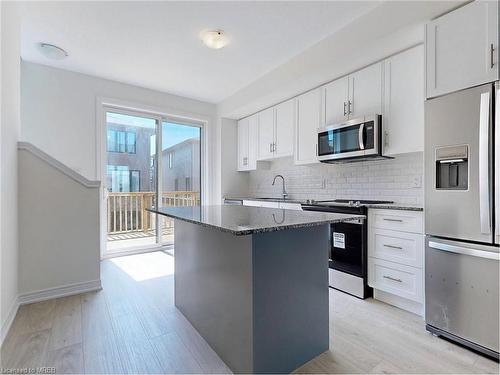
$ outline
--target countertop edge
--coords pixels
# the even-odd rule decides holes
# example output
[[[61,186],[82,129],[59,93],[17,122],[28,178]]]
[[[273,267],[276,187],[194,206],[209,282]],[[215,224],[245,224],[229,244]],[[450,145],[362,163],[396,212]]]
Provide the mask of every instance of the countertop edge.
[[[246,230],[236,231],[223,227],[202,222],[157,211],[153,209],[146,208],[146,211],[165,216],[175,219],[198,225],[219,230],[219,231],[229,233],[233,235],[240,236],[269,232],[279,231],[283,230],[317,226],[341,222],[354,221],[361,219],[365,220],[367,216],[363,215],[350,215],[350,218],[339,219],[323,220],[319,221],[300,224],[292,224],[279,226],[279,225],[273,227],[265,228],[250,229]]]
[[[372,205],[368,204],[364,205],[369,209],[390,209],[394,210],[415,211],[420,211],[420,212],[424,211],[424,208],[420,206],[408,204],[408,205],[400,203],[395,203],[393,204],[388,204]],[[302,200],[296,200],[290,199],[284,200],[277,198],[276,200],[272,199],[268,199],[245,197],[224,197],[223,200],[244,201],[244,200],[253,201],[268,202],[285,203],[302,204],[306,204],[306,202]]]

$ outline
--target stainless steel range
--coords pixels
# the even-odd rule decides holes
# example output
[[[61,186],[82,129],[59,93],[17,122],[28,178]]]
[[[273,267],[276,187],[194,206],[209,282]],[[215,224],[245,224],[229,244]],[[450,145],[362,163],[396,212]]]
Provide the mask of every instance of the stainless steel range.
[[[348,222],[335,224],[331,224],[330,233],[329,286],[362,299],[372,296],[372,290],[367,283],[367,219],[354,222]],[[324,200],[320,201],[308,200],[302,206],[303,210],[340,213],[361,214],[367,216],[367,205],[386,204],[394,203],[390,201],[362,200],[337,199],[335,200]]]

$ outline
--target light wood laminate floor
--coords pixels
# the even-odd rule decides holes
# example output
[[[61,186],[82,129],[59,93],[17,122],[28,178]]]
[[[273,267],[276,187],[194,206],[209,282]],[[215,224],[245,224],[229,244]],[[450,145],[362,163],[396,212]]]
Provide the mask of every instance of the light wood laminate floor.
[[[161,252],[107,259],[102,262],[102,291],[41,302],[21,307],[1,350],[1,368],[56,367],[58,373],[231,373],[225,364],[175,308],[173,297],[173,257]],[[451,343],[428,334],[420,317],[374,300],[360,300],[330,289],[330,350],[301,367],[296,373],[499,373],[498,364]]]

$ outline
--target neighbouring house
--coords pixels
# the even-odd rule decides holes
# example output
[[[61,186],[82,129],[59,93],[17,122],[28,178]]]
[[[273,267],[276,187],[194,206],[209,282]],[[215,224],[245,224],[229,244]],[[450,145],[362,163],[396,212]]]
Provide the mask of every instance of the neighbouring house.
[[[190,138],[167,148],[162,151],[162,163],[163,167],[162,180],[162,187],[163,191],[200,191],[200,179],[201,175],[200,162],[200,138]]]
[[[127,192],[154,191],[154,169],[151,144],[154,144],[155,129],[140,127],[108,122],[107,135],[107,185],[109,192]]]

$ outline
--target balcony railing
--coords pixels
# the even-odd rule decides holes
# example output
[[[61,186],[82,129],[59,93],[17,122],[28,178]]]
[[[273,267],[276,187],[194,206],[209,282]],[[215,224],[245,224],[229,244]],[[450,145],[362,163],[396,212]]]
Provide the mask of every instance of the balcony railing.
[[[147,232],[156,229],[156,221],[154,215],[145,209],[156,206],[156,194],[153,192],[121,192],[119,193],[108,193],[107,205],[108,223],[108,234],[115,234],[135,232]],[[161,192],[161,206],[191,206],[200,205],[200,193],[192,191],[175,191],[171,192]],[[161,220],[163,229],[169,228],[173,225],[172,220]]]

